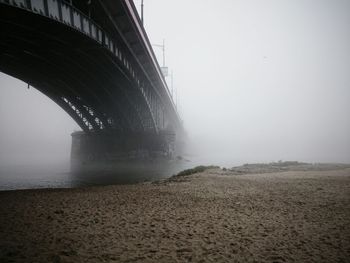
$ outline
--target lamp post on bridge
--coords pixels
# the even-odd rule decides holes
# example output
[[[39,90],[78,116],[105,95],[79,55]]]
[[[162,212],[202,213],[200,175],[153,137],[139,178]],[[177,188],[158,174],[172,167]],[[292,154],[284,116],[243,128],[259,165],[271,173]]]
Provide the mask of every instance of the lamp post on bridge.
[[[144,24],[144,3],[143,2],[145,1],[141,0],[141,21],[143,26]]]
[[[158,47],[162,49],[163,59],[163,67],[165,67],[165,41],[163,38],[163,44],[151,44],[154,46]]]
[[[171,70],[171,95],[173,98],[173,70]]]
[[[165,63],[165,41],[163,38],[163,44],[152,44],[152,46],[158,47],[162,49],[162,55],[163,59],[161,68],[163,76],[166,77],[168,77],[169,75],[168,68]],[[174,103],[177,108],[177,92],[176,88],[174,91],[173,80],[173,72],[171,69],[170,77],[171,79],[170,93]],[[175,95],[175,99],[174,98]],[[175,94],[174,93],[175,91]]]
[[[151,45],[157,47],[161,48],[162,52],[162,57],[163,59],[161,69],[162,73],[164,77],[168,77],[168,67],[166,67],[165,60],[165,41],[163,38],[163,43],[161,44],[153,44]],[[172,70],[170,75],[171,79],[171,88],[170,93],[173,101],[177,109],[177,91],[176,89],[174,94],[173,82],[173,72]],[[144,0],[141,0],[141,18],[142,26],[144,26]],[[175,95],[175,100],[174,101],[174,96]]]
[[[165,41],[163,38],[163,44],[152,44],[152,46],[158,47],[162,49],[163,64],[161,68],[162,72],[164,77],[167,77],[168,75],[168,67],[166,67],[165,62]]]

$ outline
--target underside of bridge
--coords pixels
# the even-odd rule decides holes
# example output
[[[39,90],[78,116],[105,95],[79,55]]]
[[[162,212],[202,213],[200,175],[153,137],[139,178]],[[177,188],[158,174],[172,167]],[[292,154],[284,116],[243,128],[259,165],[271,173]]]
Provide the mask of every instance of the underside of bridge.
[[[36,88],[53,100],[74,119],[84,132],[73,133],[72,159],[81,162],[86,162],[106,156],[110,159],[128,156],[149,156],[156,155],[169,156],[174,154],[176,141],[183,133],[182,124],[175,107],[146,34],[137,15],[135,7],[131,0],[101,1],[17,0],[0,0],[0,71],[17,78]]]

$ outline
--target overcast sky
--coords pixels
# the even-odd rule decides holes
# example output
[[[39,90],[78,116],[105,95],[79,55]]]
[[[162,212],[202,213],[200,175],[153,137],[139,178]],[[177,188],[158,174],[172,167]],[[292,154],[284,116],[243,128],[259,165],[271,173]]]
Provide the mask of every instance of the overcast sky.
[[[198,151],[210,162],[226,165],[253,162],[275,161],[280,159],[319,162],[350,162],[350,1],[344,0],[214,0],[145,0],[145,27],[152,43],[159,44],[165,39],[167,64],[174,72],[174,85],[178,92],[179,110],[190,138]],[[36,145],[35,151],[47,154],[53,153],[63,158],[69,158],[71,132],[79,127],[56,104],[33,89],[27,90],[25,84],[0,74],[0,161],[5,162],[22,152],[23,145],[28,146],[28,152],[34,151],[32,146]],[[155,47],[156,52],[161,59],[160,49]],[[141,0],[135,0],[138,7]]]

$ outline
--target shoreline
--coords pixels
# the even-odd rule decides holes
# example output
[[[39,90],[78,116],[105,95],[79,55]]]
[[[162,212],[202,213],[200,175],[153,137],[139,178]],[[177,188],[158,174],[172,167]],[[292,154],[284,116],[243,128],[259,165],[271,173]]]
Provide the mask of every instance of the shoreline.
[[[121,178],[121,172],[103,171],[100,173],[101,177],[90,177],[84,178],[84,176],[90,176],[94,174],[93,171],[89,172],[81,172],[81,176],[78,177],[74,176],[71,178],[61,178],[62,183],[57,183],[51,187],[41,186],[45,183],[40,183],[40,186],[36,187],[34,186],[26,188],[18,188],[0,189],[0,193],[10,191],[43,190],[66,189],[78,189],[96,187],[123,185],[129,185],[149,183],[171,180],[177,176],[188,175],[195,173],[203,172],[206,170],[215,169],[219,170],[215,174],[239,175],[271,173],[293,171],[325,171],[340,170],[350,168],[350,164],[344,163],[308,163],[293,161],[288,161],[284,162],[278,161],[280,162],[262,163],[253,163],[236,166],[229,168],[212,165],[202,166],[204,165],[197,166],[184,170],[172,175],[167,175],[146,177],[145,175],[140,176],[140,170],[137,178],[110,180],[109,178],[115,174],[117,178]],[[74,172],[66,172],[57,174],[67,174],[74,175]],[[66,185],[62,187],[56,185],[60,184]],[[100,178],[103,182],[97,182]],[[99,174],[96,169],[95,174]]]
[[[125,185],[99,186],[95,187],[5,191],[0,192],[0,232],[2,236],[0,240],[0,261],[25,262],[161,262],[187,261],[200,262],[300,262],[346,262],[350,255],[350,168],[338,170],[312,171],[289,171],[259,174],[236,174],[227,170],[215,168],[201,172],[160,181]]]

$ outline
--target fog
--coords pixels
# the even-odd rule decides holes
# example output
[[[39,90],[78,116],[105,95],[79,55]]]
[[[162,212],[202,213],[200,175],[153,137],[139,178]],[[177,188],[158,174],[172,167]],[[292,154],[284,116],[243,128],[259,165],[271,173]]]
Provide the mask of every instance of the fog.
[[[165,38],[166,50],[166,64],[174,73],[174,87],[177,91],[178,108],[189,138],[189,159],[196,158],[204,162],[228,166],[249,162],[262,162],[282,160],[296,160],[312,162],[350,162],[350,2],[345,0],[292,0],[240,0],[176,0],[145,0],[145,27],[152,44],[160,44]],[[65,161],[69,159],[71,132],[79,129],[72,119],[52,101],[33,88],[27,90],[27,84],[0,73],[0,165],[14,163]],[[161,59],[161,49],[154,47],[157,56]],[[135,0],[135,4],[139,7],[141,0]]]
[[[75,130],[80,130],[79,126],[56,104],[47,97],[32,87],[29,90],[27,84],[0,72],[0,95],[0,118],[1,122],[0,131],[0,165],[37,165],[57,164],[68,163],[70,156],[71,138],[70,134]]]
[[[197,143],[201,154],[214,162],[223,164],[282,160],[301,160],[315,162],[350,162],[350,5],[350,1],[273,0],[257,1],[211,0],[173,1],[145,0],[145,26],[152,40],[160,43],[164,37],[166,44],[166,56],[169,67],[174,68],[174,85],[178,91],[179,110],[192,141]]]

